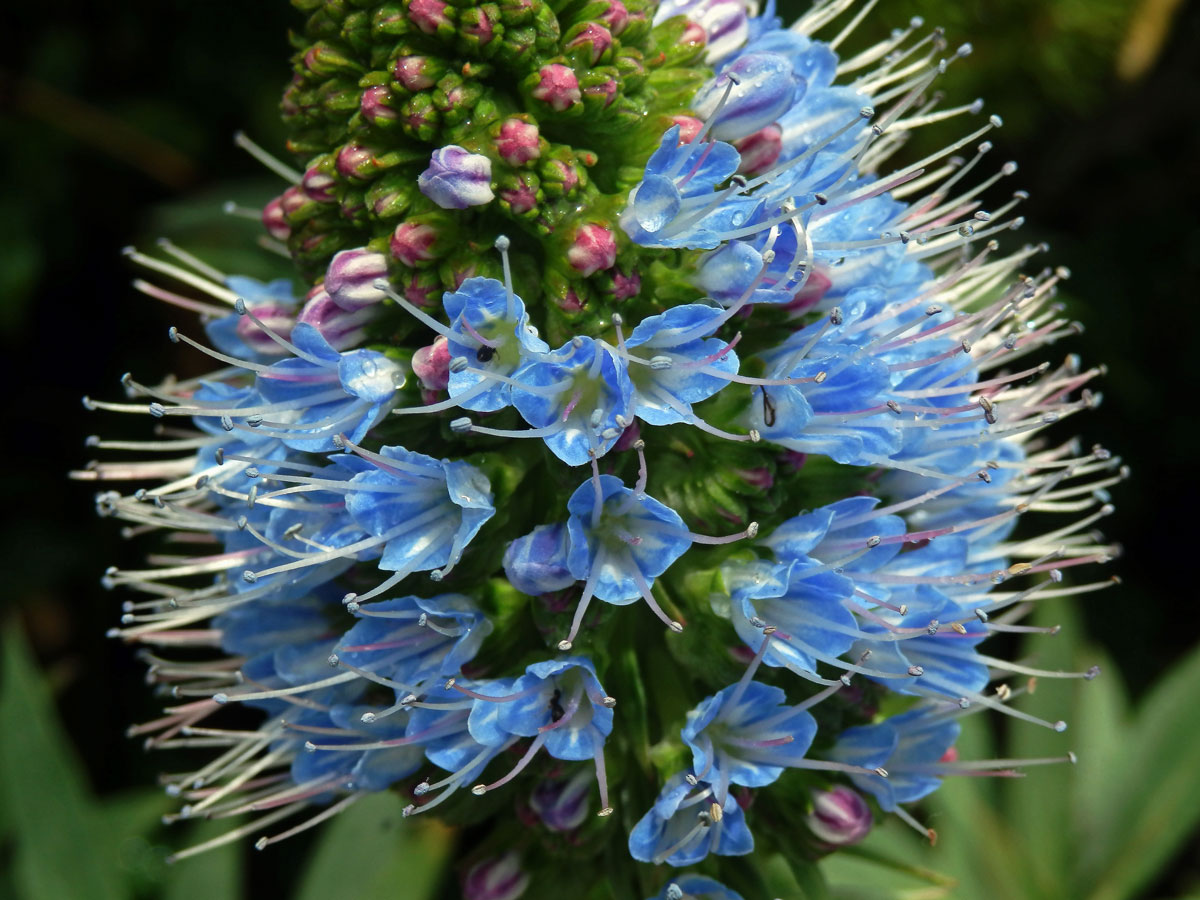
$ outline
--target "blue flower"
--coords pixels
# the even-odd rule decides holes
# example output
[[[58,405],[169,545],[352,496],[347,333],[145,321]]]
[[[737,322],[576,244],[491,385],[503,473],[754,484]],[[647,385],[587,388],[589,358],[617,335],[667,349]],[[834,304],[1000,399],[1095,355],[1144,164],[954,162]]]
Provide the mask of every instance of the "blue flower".
[[[731,796],[722,803],[715,802],[713,788],[702,782],[694,786],[686,780],[683,774],[676,774],[667,781],[651,809],[635,825],[629,836],[629,852],[634,859],[657,865],[664,863],[677,867],[692,865],[701,861],[710,853],[718,855],[746,855],[754,850],[754,840],[746,825],[743,810]]]
[[[454,566],[478,531],[495,513],[490,484],[482,472],[465,462],[434,459],[398,446],[385,446],[369,458],[345,457],[342,463],[359,470],[349,482],[346,509],[355,522],[384,545],[379,568],[399,574],[443,568],[441,576]]]
[[[499,705],[498,725],[511,734],[535,738],[544,743],[547,753],[558,759],[577,761],[594,759],[600,752],[613,727],[613,709],[602,702],[606,696],[596,677],[594,666],[588,659],[578,657],[531,664],[513,686],[513,695],[519,699]]]
[[[506,576],[512,586],[525,593],[534,596],[561,590],[574,584],[577,580],[567,567],[568,537],[566,522],[537,526],[533,531],[513,541],[506,550],[503,561]]]
[[[442,303],[450,322],[449,350],[451,357],[449,392],[462,408],[480,411],[494,411],[510,404],[512,385],[508,379],[523,362],[549,352],[549,346],[539,339],[529,322],[522,299],[494,279],[476,277],[465,280],[457,291],[445,293]]]
[[[803,95],[806,85],[803,79],[797,77],[791,63],[786,57],[770,52],[743,52],[723,68],[719,75],[702,87],[691,102],[700,118],[708,120],[713,136],[719,140],[733,140],[747,136],[778,119]]]
[[[539,359],[527,360],[513,375],[512,403],[525,420],[534,427],[552,452],[567,465],[578,466],[604,454],[614,445],[632,418],[631,405],[633,390],[625,364],[607,345],[587,337],[576,337],[571,342]]]
[[[724,797],[730,783],[749,787],[763,787],[776,781],[785,768],[803,760],[817,731],[816,721],[806,710],[788,707],[785,693],[777,687],[750,681],[733,685],[706,699],[688,713],[687,723],[681,733],[692,754],[694,775],[715,785],[714,795]]]
[[[701,304],[690,304],[671,308],[665,313],[645,319],[637,325],[625,342],[630,377],[635,389],[634,413],[647,424],[660,425],[694,421],[691,405],[711,397],[729,384],[728,375],[738,372],[738,358],[728,343],[708,336],[721,320],[723,311]],[[642,348],[641,354],[630,352],[635,348]]]

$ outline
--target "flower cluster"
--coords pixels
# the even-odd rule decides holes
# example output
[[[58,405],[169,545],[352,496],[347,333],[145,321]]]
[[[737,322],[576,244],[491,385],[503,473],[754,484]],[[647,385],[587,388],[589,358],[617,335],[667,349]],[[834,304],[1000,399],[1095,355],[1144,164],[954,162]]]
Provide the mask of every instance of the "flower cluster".
[[[1105,490],[1125,475],[1107,451],[1047,437],[1048,427],[1098,401],[1077,358],[1052,367],[1035,356],[1074,328],[1053,299],[1064,270],[1021,273],[1040,246],[1000,252],[1021,192],[987,212],[981,204],[1015,165],[973,182],[994,116],[928,157],[888,170],[887,161],[914,128],[980,114],[980,104],[939,111],[932,85],[958,57],[918,21],[847,59],[817,37],[854,4],[823,0],[789,28],[732,0],[483,3],[297,4],[312,15],[283,106],[302,173],[240,140],[292,185],[263,208],[263,223],[311,287],[228,276],[166,241],[156,257],[130,250],[131,261],[156,275],[138,289],[201,316],[207,342],[171,328],[170,338],[215,361],[209,376],[148,386],[125,376],[126,402],[84,401],[89,408],[151,415],[158,433],[146,442],[92,440],[97,448],[149,453],[149,461],[96,461],[79,477],[142,484],[97,495],[99,512],[175,539],[142,569],[109,569],[104,584],[133,591],[116,637],[145,645],[153,679],[171,699],[164,717],[132,728],[153,747],[217,747],[215,758],[166,782],[184,818],[255,814],[250,822],[176,857],[252,835],[260,848],[324,821],[371,791],[397,791],[406,816],[434,813],[487,834],[463,870],[465,897],[514,899],[538,885],[536,874],[604,857],[608,877],[660,898],[740,898],[739,869],[723,860],[752,853],[807,860],[863,838],[878,809],[927,831],[910,808],[950,776],[1074,759],[958,760],[959,718],[982,709],[1062,731],[1020,709],[1014,676],[1093,678],[1014,663],[983,649],[995,633],[1040,630],[1016,623],[1041,599],[1089,592],[1110,582],[1064,584],[1064,570],[1113,555],[1091,525],[1112,511]],[[257,727],[233,727],[221,717],[230,704],[261,710]]]

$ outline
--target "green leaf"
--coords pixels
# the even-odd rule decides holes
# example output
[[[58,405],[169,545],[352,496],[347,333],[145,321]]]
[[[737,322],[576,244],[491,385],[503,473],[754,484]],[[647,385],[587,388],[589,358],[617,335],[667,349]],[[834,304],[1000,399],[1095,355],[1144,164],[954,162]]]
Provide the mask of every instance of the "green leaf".
[[[1077,774],[1068,764],[1021,768],[1021,777],[1004,782],[1005,817],[1015,830],[1032,897],[1058,898],[1068,896],[1075,836],[1071,831],[1071,788]],[[1064,757],[1070,750],[1087,751],[1074,732],[1081,716],[1077,701],[1081,692],[1094,687],[1086,681],[1038,678],[1036,690],[1013,701],[1013,707],[1049,722],[1068,721],[1068,731],[1061,733],[1023,721],[1010,722],[1007,756],[1027,759]],[[1083,625],[1072,604],[1038,603],[1029,624],[1042,627],[1062,626],[1057,635],[1033,634],[1025,641],[1023,662],[1044,670],[1070,672],[1077,668],[1079,654],[1077,643]],[[1027,681],[1022,675],[1011,679],[1014,689]]]
[[[368,794],[329,823],[301,882],[298,900],[328,900],[332,897],[352,897],[356,900],[423,900],[434,896],[454,847],[453,832],[432,821],[423,821],[423,817],[403,820],[401,798],[391,793]]]
[[[14,874],[19,895],[28,900],[61,900],[74,897],[113,900],[126,896],[109,840],[89,793],[80,767],[57,720],[50,694],[25,644],[23,633],[13,621],[4,628],[0,722],[0,791],[17,835]]]
[[[1200,755],[1200,718],[1194,715],[1196,683],[1200,682],[1200,645],[1187,656],[1145,700],[1127,734],[1131,737],[1120,756],[1115,759],[1108,780],[1092,788],[1108,792],[1114,810],[1112,822],[1117,831],[1107,834],[1107,865],[1092,877],[1092,900],[1120,900],[1133,896],[1152,879],[1157,871],[1178,849],[1200,819],[1200,781],[1195,774]]]
[[[163,900],[236,900],[241,897],[242,875],[245,853],[245,843],[235,842],[211,851],[182,860],[169,867]],[[218,819],[198,823],[187,835],[187,845],[192,846],[218,837],[236,826],[236,822]]]

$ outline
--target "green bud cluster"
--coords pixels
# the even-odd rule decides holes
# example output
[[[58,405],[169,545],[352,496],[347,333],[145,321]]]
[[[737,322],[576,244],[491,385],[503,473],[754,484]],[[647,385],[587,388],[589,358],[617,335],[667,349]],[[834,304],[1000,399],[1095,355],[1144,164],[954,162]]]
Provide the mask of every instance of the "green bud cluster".
[[[304,182],[280,198],[289,249],[304,273],[316,280],[337,251],[363,245],[391,256],[391,279],[414,302],[429,306],[468,276],[499,274],[491,244],[500,233],[511,238],[518,288],[552,342],[605,328],[613,312],[652,297],[696,296],[679,278],[688,263],[659,251],[655,268],[617,226],[616,218],[672,117],[687,112],[689,100],[710,72],[702,66],[703,35],[679,18],[651,27],[648,0],[503,0],[478,4],[457,0],[408,0],[381,4],[362,0],[292,0],[309,18],[295,41],[294,76],[282,99],[290,150],[305,162]],[[444,210],[419,191],[417,181],[435,149],[453,144],[491,161],[493,201],[463,210]],[[592,249],[599,240],[601,266],[570,252],[575,246]],[[662,308],[651,301],[642,314]]]

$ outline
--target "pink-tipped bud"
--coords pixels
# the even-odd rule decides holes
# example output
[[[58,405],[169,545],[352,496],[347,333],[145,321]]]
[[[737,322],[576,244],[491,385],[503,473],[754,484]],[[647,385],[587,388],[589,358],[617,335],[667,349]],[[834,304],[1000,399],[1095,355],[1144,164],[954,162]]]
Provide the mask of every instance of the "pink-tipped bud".
[[[376,314],[378,307],[370,306],[353,311],[347,311],[336,304],[322,286],[318,286],[309,292],[308,298],[297,320],[315,327],[333,348],[340,351],[354,347],[366,337],[364,327]]]
[[[686,115],[676,115],[671,117],[672,123],[680,127],[679,141],[680,145],[690,143],[699,133],[703,127],[703,122],[699,119],[695,117]]]
[[[501,158],[511,166],[518,167],[540,156],[539,130],[537,125],[514,117],[505,120],[500,127],[499,133],[495,140],[495,147]]]
[[[614,100],[618,92],[618,84],[613,78],[606,78],[586,86],[582,90],[583,96],[590,99],[600,100],[600,108],[607,108]]]
[[[641,279],[635,268],[627,275],[618,270],[614,272],[613,277],[614,286],[613,295],[618,302],[638,296],[641,288]]]
[[[324,284],[325,289],[335,304],[347,311],[353,311],[379,303],[387,297],[386,293],[374,286],[376,281],[388,277],[387,258],[381,253],[369,251],[365,247],[341,251],[334,256],[327,269]]]
[[[408,16],[410,21],[426,34],[433,34],[442,26],[451,24],[446,12],[447,4],[441,0],[413,0],[408,8]]]
[[[412,359],[412,369],[426,391],[441,391],[447,389],[449,378],[449,369],[451,358],[446,337],[439,336],[429,345],[416,350]]]
[[[335,192],[337,182],[333,177],[314,166],[306,171],[302,180],[302,186],[305,194],[311,199],[320,203],[330,203],[336,201]]]
[[[468,7],[460,11],[460,33],[471,40],[478,46],[483,46],[491,42],[495,35],[494,25],[483,7]]]
[[[397,58],[393,68],[393,74],[396,80],[407,89],[414,92],[424,90],[434,86],[436,79],[433,65],[428,57],[417,55],[408,55]]]
[[[375,149],[357,144],[346,144],[339,150],[336,161],[336,167],[339,173],[345,178],[359,180],[369,180],[378,172]]]
[[[795,294],[792,301],[784,305],[784,309],[792,316],[796,316],[806,312],[818,304],[833,284],[828,276],[818,269],[814,269],[809,276],[802,289]]]
[[[398,113],[395,107],[395,99],[391,90],[384,85],[376,85],[366,89],[362,95],[360,103],[360,109],[365,119],[373,125],[383,125],[398,119]]]
[[[531,185],[521,182],[518,186],[500,190],[499,195],[501,202],[512,214],[520,216],[530,212],[536,208],[538,204],[536,191]]]
[[[286,218],[281,196],[269,201],[262,210],[261,220],[264,227],[270,236],[278,240],[285,241],[289,238],[291,231]]]
[[[597,17],[607,25],[612,35],[617,36],[624,30],[630,19],[629,12],[621,0],[608,0],[608,8]]]
[[[405,265],[413,267],[436,258],[434,249],[438,235],[434,227],[425,223],[404,222],[397,226],[390,240],[390,251],[393,257]]]
[[[828,791],[812,791],[813,809],[805,818],[805,822],[814,835],[830,849],[855,844],[864,838],[872,827],[873,817],[865,800],[855,791],[842,785],[837,785]]]
[[[613,40],[611,32],[603,25],[593,22],[588,22],[579,26],[575,34],[568,37],[565,46],[568,51],[579,49],[586,50],[591,64],[595,65],[612,45]]]
[[[572,268],[585,277],[610,268],[615,264],[617,250],[614,234],[608,227],[594,223],[586,223],[577,229],[573,240],[566,253],[567,259]]]
[[[267,300],[256,303],[248,303],[247,307],[257,320],[281,337],[288,339],[296,321],[293,307]],[[235,329],[238,338],[255,352],[267,356],[282,356],[289,352],[267,334],[248,316],[238,317]]]
[[[521,867],[521,860],[518,854],[510,851],[502,856],[485,859],[468,870],[463,880],[462,893],[464,900],[517,900],[526,890],[530,882],[530,876]]]
[[[738,171],[743,174],[752,176],[760,174],[771,168],[779,158],[782,148],[782,131],[777,125],[771,124],[748,136],[734,142],[734,146],[738,151],[741,157]]]
[[[538,74],[538,83],[531,91],[531,97],[545,103],[557,112],[562,112],[581,101],[581,93],[577,77],[571,68],[563,64],[553,63],[541,67]]]

